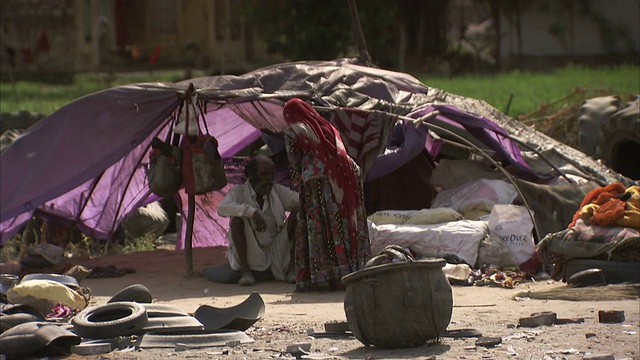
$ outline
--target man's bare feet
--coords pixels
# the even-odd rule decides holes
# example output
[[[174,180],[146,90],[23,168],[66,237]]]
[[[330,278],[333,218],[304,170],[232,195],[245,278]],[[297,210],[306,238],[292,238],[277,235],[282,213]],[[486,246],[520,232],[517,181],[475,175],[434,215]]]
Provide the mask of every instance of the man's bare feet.
[[[255,280],[252,274],[253,273],[248,272],[247,273],[243,273],[241,278],[239,279],[238,284],[242,286],[252,286],[255,284]]]

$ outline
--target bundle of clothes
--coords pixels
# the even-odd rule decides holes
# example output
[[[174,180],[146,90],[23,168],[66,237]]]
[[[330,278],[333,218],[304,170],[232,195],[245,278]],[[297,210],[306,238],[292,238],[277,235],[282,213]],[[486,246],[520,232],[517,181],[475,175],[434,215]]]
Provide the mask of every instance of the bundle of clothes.
[[[622,183],[617,182],[606,186],[597,188],[587,193],[567,229],[548,235],[540,241],[536,250],[539,259],[546,264],[553,264],[551,277],[556,280],[564,279],[566,263],[572,259],[591,259],[637,263],[640,259],[640,186],[625,187]]]

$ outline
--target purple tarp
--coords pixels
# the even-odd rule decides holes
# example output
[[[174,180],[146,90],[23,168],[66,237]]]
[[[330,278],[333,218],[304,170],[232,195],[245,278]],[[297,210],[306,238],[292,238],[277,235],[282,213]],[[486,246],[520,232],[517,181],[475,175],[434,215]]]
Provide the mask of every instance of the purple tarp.
[[[454,123],[495,150],[499,156],[533,178],[537,176],[524,160],[515,144],[496,134],[507,133],[497,122],[516,127],[518,133],[526,135],[535,131],[524,127],[478,101],[447,95],[440,90],[430,97],[429,88],[410,75],[358,65],[356,59],[341,59],[333,61],[312,61],[280,64],[259,69],[240,76],[225,75],[192,79],[173,84],[135,84],[113,88],[83,97],[64,106],[32,127],[0,155],[0,241],[5,242],[25,225],[36,209],[50,219],[59,219],[75,223],[86,235],[107,239],[130,211],[158,198],[149,192],[146,175],[150,143],[154,137],[164,138],[179,106],[178,92],[183,92],[192,84],[199,99],[206,102],[206,122],[209,132],[218,139],[220,154],[228,160],[261,136],[261,128],[277,134],[287,126],[282,117],[282,107],[289,98],[299,97],[325,108],[350,108],[389,114],[384,121],[394,121],[396,115],[418,117],[436,109],[440,111],[439,119]],[[216,206],[228,188],[196,197],[196,212],[192,242],[194,247],[224,245],[227,220],[217,217]],[[380,156],[371,166],[369,179],[389,172],[403,164],[430,139],[425,139],[425,131],[409,132],[405,149]],[[177,196],[185,214],[187,198],[182,190]],[[445,99],[456,100],[456,106],[442,106],[443,93]],[[459,109],[470,107],[484,113],[477,115]],[[380,140],[382,150],[389,137],[386,133]],[[566,149],[551,140],[551,149]],[[183,236],[179,236],[178,249],[184,245]],[[240,180],[231,179],[228,186],[232,186]]]

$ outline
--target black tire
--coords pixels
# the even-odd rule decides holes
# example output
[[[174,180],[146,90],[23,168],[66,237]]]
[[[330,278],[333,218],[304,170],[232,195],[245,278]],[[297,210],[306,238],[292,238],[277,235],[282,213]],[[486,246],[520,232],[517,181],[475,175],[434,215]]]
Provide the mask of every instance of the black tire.
[[[124,288],[117,293],[109,299],[107,303],[122,302],[131,301],[129,302],[146,303],[151,303],[153,297],[148,288],[141,284],[134,284]]]
[[[602,133],[602,156],[603,162],[617,172],[629,178],[636,180],[640,179],[640,161],[638,161],[638,154],[640,154],[640,117],[639,113],[640,99],[627,107],[613,114],[609,120],[603,123],[601,127]]]
[[[148,324],[148,319],[145,307],[141,304],[133,302],[116,302],[87,308],[82,311],[72,318],[72,324],[75,333],[86,338],[98,339],[132,335],[140,332],[141,329]]]

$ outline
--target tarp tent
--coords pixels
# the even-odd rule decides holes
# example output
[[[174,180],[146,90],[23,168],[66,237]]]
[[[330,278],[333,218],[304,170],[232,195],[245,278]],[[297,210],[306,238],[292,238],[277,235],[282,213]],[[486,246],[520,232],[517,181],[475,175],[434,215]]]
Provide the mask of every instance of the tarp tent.
[[[210,133],[218,139],[222,158],[229,159],[261,136],[261,129],[276,134],[286,128],[281,109],[288,99],[296,97],[310,101],[325,113],[330,114],[345,139],[350,154],[366,169],[379,176],[389,173],[409,160],[411,156],[377,157],[384,149],[392,127],[399,119],[437,124],[493,151],[497,161],[517,168],[524,178],[539,179],[558,175],[557,169],[570,170],[603,183],[628,180],[580,152],[531,129],[495,109],[484,101],[466,98],[427,86],[410,75],[361,65],[357,59],[340,59],[333,61],[310,61],[279,64],[255,70],[239,76],[225,75],[191,79],[176,83],[144,83],[117,87],[85,96],[64,106],[32,127],[4,151],[0,158],[0,229],[2,243],[12,236],[36,213],[51,219],[75,223],[85,234],[98,238],[108,238],[127,213],[158,198],[148,190],[146,173],[151,140],[156,137],[165,138],[180,103],[179,93],[184,93],[192,84],[198,98],[206,103],[206,122]],[[193,247],[227,244],[224,235],[228,223],[216,215],[215,206],[229,187],[197,197],[193,238]],[[433,138],[425,133],[425,146],[435,149]],[[186,208],[186,195],[182,191],[178,194],[184,212]],[[183,247],[183,228],[177,246]]]

